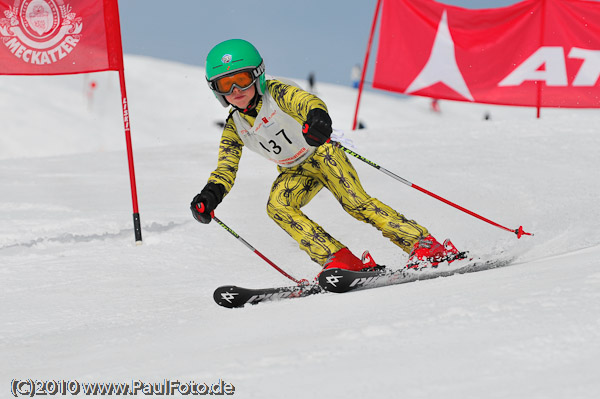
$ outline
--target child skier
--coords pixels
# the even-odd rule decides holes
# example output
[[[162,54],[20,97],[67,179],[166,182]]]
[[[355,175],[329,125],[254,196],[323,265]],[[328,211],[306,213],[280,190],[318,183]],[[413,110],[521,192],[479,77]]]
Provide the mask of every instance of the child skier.
[[[267,205],[267,214],[295,240],[311,259],[325,268],[339,268],[357,271],[377,267],[366,251],[360,260],[343,244],[331,236],[319,225],[307,217],[301,210],[323,187],[327,188],[340,203],[345,211],[355,218],[375,226],[386,237],[409,254],[409,267],[436,265],[459,252],[449,243],[441,244],[431,236],[426,228],[405,217],[365,192],[355,170],[342,150],[329,140],[332,132],[332,122],[325,104],[317,97],[297,87],[275,80],[266,80],[264,63],[259,53],[251,43],[237,38],[217,44],[207,55],[206,76],[209,86],[223,107],[231,106],[221,139],[217,167],[211,174],[206,185],[190,204],[193,215],[199,222],[206,224],[211,221],[211,213],[220,203],[233,186],[244,146],[276,163],[280,174],[273,183]]]

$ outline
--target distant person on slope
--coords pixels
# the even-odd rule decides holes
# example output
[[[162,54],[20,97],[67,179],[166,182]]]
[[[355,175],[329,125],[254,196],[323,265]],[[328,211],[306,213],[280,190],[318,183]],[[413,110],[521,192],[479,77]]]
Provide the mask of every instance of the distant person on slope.
[[[379,229],[383,235],[409,254],[409,267],[435,264],[458,251],[451,245],[446,246],[439,243],[431,236],[426,228],[405,217],[365,192],[354,168],[343,151],[329,140],[332,132],[332,122],[325,104],[316,96],[275,79],[266,80],[265,68],[261,55],[251,43],[237,38],[219,43],[207,54],[206,77],[209,85],[219,102],[225,107],[231,106],[221,138],[217,167],[211,174],[206,185],[191,203],[191,212],[199,222],[207,224],[212,220],[211,214],[233,186],[243,148],[246,147],[278,165],[279,176],[274,181],[267,204],[267,212],[271,219],[287,232],[311,258],[325,269],[338,268],[358,271],[378,267],[367,251],[360,260],[343,244],[331,236],[319,225],[307,217],[301,210],[323,187],[330,191],[348,214]]]

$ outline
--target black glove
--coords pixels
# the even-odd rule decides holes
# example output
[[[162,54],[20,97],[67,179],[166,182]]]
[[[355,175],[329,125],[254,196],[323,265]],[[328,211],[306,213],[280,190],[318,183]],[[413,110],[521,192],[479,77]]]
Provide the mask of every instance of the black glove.
[[[225,187],[221,184],[209,182],[202,190],[200,193],[195,196],[191,203],[190,208],[195,219],[204,224],[208,224],[212,219],[211,214],[222,201],[225,191]]]
[[[308,112],[307,117],[302,130],[305,140],[309,145],[317,147],[328,141],[332,132],[332,121],[327,112],[319,108],[313,108]]]

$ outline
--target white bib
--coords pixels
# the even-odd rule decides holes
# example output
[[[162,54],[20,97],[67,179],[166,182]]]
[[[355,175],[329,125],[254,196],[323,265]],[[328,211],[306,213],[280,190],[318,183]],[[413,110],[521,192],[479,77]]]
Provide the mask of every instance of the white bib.
[[[308,145],[303,136],[301,125],[294,119],[282,110],[268,92],[263,95],[261,108],[256,118],[254,126],[240,116],[238,111],[233,112],[232,116],[236,126],[238,134],[246,147],[283,167],[292,167],[298,165],[310,156],[316,148]]]

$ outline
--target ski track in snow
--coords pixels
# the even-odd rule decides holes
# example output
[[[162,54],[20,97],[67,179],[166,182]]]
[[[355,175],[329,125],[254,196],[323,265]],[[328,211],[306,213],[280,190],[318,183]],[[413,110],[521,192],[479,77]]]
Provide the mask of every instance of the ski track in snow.
[[[440,101],[441,114],[430,113],[428,99],[391,97],[380,92],[364,93],[360,116],[368,129],[350,132],[356,92],[349,88],[320,83],[317,90],[329,107],[336,128],[352,141],[358,153],[414,183],[512,229],[521,226],[536,236],[519,239],[395,181],[356,159],[352,160],[367,191],[430,229],[438,239],[450,238],[458,248],[483,257],[501,253],[516,259],[508,266],[339,295],[327,294],[230,310],[217,306],[211,297],[215,287],[231,284],[252,288],[286,285],[291,283],[216,224],[200,225],[190,215],[189,204],[215,166],[220,130],[215,124],[227,114],[205,87],[203,69],[130,55],[126,61],[136,172],[144,245],[134,246],[129,185],[116,73],[49,77],[0,77],[3,133],[0,137],[0,359],[0,397],[10,397],[10,380],[28,378],[109,382],[160,382],[166,378],[212,383],[222,378],[236,387],[234,397],[341,398],[386,397],[431,398],[596,398],[600,393],[597,371],[600,367],[600,166],[597,110],[544,109],[538,121],[533,109]],[[319,270],[267,216],[264,208],[276,167],[245,150],[235,187],[216,211],[219,218],[293,277],[312,279]],[[325,190],[303,210],[357,254],[368,248],[377,262],[396,268],[408,257],[368,225],[352,220]],[[93,77],[99,86],[92,103],[83,95],[84,81]],[[493,119],[484,122],[483,113],[490,112]]]

